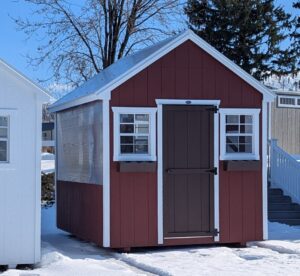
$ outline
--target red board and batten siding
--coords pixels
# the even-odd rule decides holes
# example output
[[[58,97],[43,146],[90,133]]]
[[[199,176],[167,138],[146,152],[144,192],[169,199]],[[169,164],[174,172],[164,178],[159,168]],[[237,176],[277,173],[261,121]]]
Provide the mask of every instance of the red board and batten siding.
[[[221,108],[262,108],[262,95],[248,84],[189,40],[178,47],[121,85],[112,92],[111,106],[148,107],[156,107],[155,99],[221,99]],[[117,169],[117,163],[113,161],[113,115],[111,110],[110,119],[111,125],[110,130],[111,152],[110,192],[111,196],[110,204],[111,208],[111,248],[146,246],[157,246],[157,173],[120,173]],[[220,243],[226,243],[243,242],[251,240],[261,240],[263,235],[262,218],[262,172],[228,172],[222,170],[222,162],[220,162]],[[169,240],[164,243],[168,245],[177,244],[189,244],[189,240]],[[192,240],[196,243],[211,243],[213,239]]]
[[[79,238],[92,242],[100,246],[104,245],[103,244],[103,202],[102,200],[103,186],[98,184],[90,184],[73,182],[61,181],[58,180],[56,185],[57,193],[57,227],[63,230],[71,233]]]

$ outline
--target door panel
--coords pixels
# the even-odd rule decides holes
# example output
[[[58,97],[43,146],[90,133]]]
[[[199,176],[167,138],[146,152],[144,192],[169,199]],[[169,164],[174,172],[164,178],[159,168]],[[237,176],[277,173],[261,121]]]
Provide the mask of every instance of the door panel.
[[[212,106],[165,106],[163,109],[163,165],[164,175],[163,179],[164,215],[164,237],[177,237],[211,235],[213,232],[213,183],[214,176],[211,171],[214,165],[213,154],[213,144],[214,114]]]

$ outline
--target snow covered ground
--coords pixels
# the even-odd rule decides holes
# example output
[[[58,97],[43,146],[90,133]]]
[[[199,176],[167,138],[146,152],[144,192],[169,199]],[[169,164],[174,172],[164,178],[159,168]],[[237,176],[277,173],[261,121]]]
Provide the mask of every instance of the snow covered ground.
[[[146,274],[120,260],[116,257],[115,253],[109,250],[105,250],[88,243],[79,240],[62,231],[58,230],[55,226],[55,208],[51,208],[43,209],[42,214],[42,260],[36,269],[29,271],[11,269],[2,274],[5,276],[34,276],[40,275],[43,276],[96,276],[101,275],[105,276],[130,275],[146,275]]]
[[[260,275],[279,275],[283,274],[291,276],[299,275],[300,261],[300,227],[291,227],[277,223],[269,223],[269,235],[271,240],[260,242],[249,243],[247,248],[232,248],[221,246],[199,246],[168,248],[146,249],[140,249],[133,253],[125,254],[120,254],[113,251],[99,248],[93,245],[79,240],[55,228],[55,208],[43,209],[42,218],[42,251],[43,255],[41,265],[32,271],[23,271],[12,269],[5,272],[4,276],[48,275],[69,276],[89,275],[93,276],[102,275],[147,275],[151,274],[164,275],[213,275],[238,276],[249,275],[253,276]]]
[[[41,172],[45,174],[47,174],[55,172],[55,155],[50,153],[42,153],[41,158]]]

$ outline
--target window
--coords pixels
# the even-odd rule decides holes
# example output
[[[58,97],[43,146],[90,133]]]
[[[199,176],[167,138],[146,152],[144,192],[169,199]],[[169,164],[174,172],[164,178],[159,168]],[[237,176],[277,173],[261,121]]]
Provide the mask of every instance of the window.
[[[156,138],[155,133],[156,129],[156,108],[141,108],[113,107],[114,117],[114,161],[156,161]]]
[[[259,160],[259,109],[220,109],[221,119],[221,136],[221,160]]]
[[[0,163],[4,163],[9,161],[8,151],[9,145],[9,117],[7,116],[0,116]]]
[[[284,96],[280,95],[279,97],[278,95],[278,107],[285,107],[300,108],[300,97],[294,96]]]

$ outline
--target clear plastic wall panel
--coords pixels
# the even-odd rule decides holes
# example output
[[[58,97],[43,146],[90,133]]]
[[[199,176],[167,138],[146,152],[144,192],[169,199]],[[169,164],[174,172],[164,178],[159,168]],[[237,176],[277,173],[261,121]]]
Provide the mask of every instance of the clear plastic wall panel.
[[[103,153],[102,132],[102,102],[97,101],[93,103],[80,106],[57,114],[57,160],[58,164],[57,173],[58,180],[94,184],[102,184]]]

